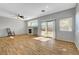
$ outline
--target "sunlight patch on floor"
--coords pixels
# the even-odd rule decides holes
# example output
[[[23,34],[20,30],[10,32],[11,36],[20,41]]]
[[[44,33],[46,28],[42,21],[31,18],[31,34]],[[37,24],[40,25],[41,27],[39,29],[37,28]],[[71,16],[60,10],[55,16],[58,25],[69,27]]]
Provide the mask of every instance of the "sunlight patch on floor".
[[[67,51],[67,49],[63,48],[62,51]]]
[[[9,37],[12,39],[14,39],[14,37],[12,36]]]
[[[43,37],[36,37],[38,38],[34,38],[34,39],[42,41],[48,41],[52,39],[53,38],[49,38],[45,37],[47,38]]]

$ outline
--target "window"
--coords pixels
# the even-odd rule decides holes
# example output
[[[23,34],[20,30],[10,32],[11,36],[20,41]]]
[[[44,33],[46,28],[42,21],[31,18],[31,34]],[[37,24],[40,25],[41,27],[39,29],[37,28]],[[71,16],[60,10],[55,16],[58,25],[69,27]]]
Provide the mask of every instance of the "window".
[[[33,21],[28,21],[28,27],[37,27],[38,25],[38,21],[36,20],[31,20]]]
[[[60,26],[60,31],[72,31],[72,18],[63,18],[65,19],[61,19],[59,24]]]

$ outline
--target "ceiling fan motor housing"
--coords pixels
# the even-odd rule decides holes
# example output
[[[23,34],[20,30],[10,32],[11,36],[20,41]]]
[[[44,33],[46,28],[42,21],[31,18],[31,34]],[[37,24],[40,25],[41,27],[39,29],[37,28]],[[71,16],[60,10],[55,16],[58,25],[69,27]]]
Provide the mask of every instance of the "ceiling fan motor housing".
[[[24,16],[19,16],[19,17],[24,19]]]

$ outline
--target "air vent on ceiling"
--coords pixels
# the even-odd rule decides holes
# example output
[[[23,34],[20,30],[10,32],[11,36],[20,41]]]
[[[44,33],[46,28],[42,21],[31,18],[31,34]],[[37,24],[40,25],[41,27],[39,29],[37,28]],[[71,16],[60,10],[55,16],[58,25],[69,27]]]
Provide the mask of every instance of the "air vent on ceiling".
[[[45,12],[45,10],[41,10],[41,12]]]

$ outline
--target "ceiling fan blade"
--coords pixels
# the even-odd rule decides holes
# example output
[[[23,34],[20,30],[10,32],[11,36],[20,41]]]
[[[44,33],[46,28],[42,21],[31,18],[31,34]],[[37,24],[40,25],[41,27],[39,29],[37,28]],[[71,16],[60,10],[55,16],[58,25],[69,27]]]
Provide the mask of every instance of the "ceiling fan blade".
[[[1,8],[0,10],[11,15],[17,16],[17,14],[11,11],[4,8]]]
[[[0,10],[8,14],[10,14],[10,17],[8,18],[19,19],[24,19],[24,16],[18,13],[15,13],[7,9],[3,8],[0,9]]]

